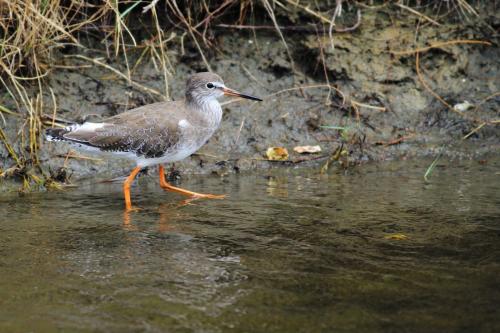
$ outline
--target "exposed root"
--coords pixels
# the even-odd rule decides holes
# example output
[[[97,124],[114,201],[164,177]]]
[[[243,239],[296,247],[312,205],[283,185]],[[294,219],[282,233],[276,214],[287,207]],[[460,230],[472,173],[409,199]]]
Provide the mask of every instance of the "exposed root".
[[[453,41],[448,41],[436,43],[434,43],[427,47],[424,47],[410,50],[400,51],[390,51],[391,54],[398,55],[409,55],[428,51],[434,48],[440,48],[446,46],[460,44],[481,44],[483,45],[492,46],[492,43],[487,41],[473,40],[451,40]]]

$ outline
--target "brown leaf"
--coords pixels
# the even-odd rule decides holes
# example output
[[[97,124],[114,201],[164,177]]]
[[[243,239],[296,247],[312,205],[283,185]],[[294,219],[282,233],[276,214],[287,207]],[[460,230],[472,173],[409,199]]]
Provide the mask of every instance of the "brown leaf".
[[[287,149],[282,147],[269,147],[266,152],[266,157],[267,155],[268,160],[277,161],[283,161],[288,160],[289,155]]]
[[[309,153],[317,153],[322,151],[320,146],[318,145],[314,146],[297,146],[293,148],[294,151],[300,154]]]

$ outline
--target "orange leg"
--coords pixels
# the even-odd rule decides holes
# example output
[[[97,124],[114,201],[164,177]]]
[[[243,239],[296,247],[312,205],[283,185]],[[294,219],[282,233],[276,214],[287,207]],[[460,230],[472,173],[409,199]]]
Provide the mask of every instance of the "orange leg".
[[[170,185],[165,179],[164,169],[162,165],[159,165],[159,170],[160,186],[165,190],[174,192],[194,198],[199,198],[218,199],[222,199],[226,196],[224,195],[220,195],[206,194],[198,193],[183,189]]]
[[[130,175],[128,176],[123,185],[124,196],[125,200],[125,206],[126,211],[132,211],[133,209],[131,204],[130,193],[130,188],[131,184],[141,169],[140,167],[135,167],[132,171]]]

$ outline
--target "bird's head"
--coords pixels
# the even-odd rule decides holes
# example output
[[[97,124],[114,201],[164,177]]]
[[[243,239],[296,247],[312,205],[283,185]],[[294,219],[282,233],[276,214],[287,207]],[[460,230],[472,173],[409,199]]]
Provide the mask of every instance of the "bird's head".
[[[249,95],[243,94],[235,90],[226,87],[221,77],[216,74],[208,72],[201,72],[193,75],[188,78],[186,86],[186,100],[201,104],[212,99],[216,99],[224,95],[235,96],[258,101],[262,101],[262,99]]]

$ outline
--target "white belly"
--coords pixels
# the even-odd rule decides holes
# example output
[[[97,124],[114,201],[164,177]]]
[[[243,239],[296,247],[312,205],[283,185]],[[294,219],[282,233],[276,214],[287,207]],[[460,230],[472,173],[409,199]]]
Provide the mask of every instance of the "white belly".
[[[160,164],[176,162],[184,159],[196,152],[200,147],[194,146],[188,147],[181,147],[174,153],[167,154],[161,157],[155,158],[147,158],[143,156],[134,156],[134,159],[139,167],[146,167],[155,165]]]

